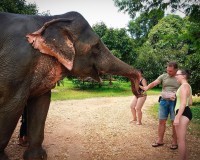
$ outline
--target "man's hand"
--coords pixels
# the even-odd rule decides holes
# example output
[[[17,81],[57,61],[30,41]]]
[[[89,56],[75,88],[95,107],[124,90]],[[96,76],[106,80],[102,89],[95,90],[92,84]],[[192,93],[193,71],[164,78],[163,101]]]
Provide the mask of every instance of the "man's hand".
[[[140,87],[145,91],[146,91],[150,88],[147,86],[143,86],[145,87]]]

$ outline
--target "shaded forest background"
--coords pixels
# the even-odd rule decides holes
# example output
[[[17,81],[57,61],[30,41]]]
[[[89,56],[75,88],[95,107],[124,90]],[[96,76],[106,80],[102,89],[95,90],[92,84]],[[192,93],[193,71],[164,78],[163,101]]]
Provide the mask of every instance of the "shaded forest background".
[[[103,21],[91,26],[94,30],[101,38],[105,44],[115,56],[136,68],[144,70],[144,75],[149,83],[155,79],[166,70],[166,63],[169,61],[177,61],[180,67],[191,71],[191,77],[190,82],[193,89],[193,94],[200,95],[200,85],[198,85],[200,80],[200,6],[200,2],[197,0],[170,0],[166,2],[165,0],[154,1],[144,0],[139,1],[133,0],[113,0],[121,12],[127,12],[131,18],[126,28],[108,28]],[[0,12],[5,12],[34,15],[44,15],[51,16],[50,12],[46,11],[39,13],[36,3],[28,3],[24,0],[0,0]],[[175,11],[182,13],[183,17],[174,14]]]

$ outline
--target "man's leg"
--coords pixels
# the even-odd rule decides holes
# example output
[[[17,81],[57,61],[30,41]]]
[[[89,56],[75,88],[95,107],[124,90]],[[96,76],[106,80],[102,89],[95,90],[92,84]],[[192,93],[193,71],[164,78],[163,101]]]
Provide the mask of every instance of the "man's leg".
[[[160,146],[164,144],[163,139],[164,139],[164,135],[166,127],[166,123],[168,116],[168,112],[169,114],[168,107],[167,109],[168,102],[162,98],[161,98],[159,106],[159,118],[158,133],[158,137],[157,141],[153,144],[152,143],[152,147],[156,147]]]
[[[164,136],[164,135],[166,127],[166,120],[164,119],[165,120],[161,119],[163,120],[159,120],[158,131],[158,138],[157,143],[161,144],[165,143],[163,142]]]

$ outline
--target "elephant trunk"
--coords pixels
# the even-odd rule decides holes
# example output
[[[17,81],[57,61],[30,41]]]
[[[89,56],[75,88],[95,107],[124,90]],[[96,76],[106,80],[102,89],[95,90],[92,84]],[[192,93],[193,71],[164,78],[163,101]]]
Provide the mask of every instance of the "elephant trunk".
[[[100,68],[100,72],[103,73],[108,73],[114,75],[124,76],[128,78],[131,82],[131,86],[133,94],[137,96],[138,95],[139,95],[138,91],[139,87],[139,76],[137,70],[132,67],[129,65],[125,63],[110,53],[106,58],[106,61],[104,58],[104,60],[98,68]]]

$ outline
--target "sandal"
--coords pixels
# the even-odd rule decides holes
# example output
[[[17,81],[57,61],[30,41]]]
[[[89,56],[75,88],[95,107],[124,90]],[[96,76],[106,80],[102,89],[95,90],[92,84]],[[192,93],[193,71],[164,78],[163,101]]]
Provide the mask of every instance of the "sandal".
[[[175,150],[178,149],[178,145],[176,144],[172,144],[170,147],[171,150]]]
[[[152,147],[159,147],[164,145],[164,143],[160,143],[154,142],[152,145]]]

